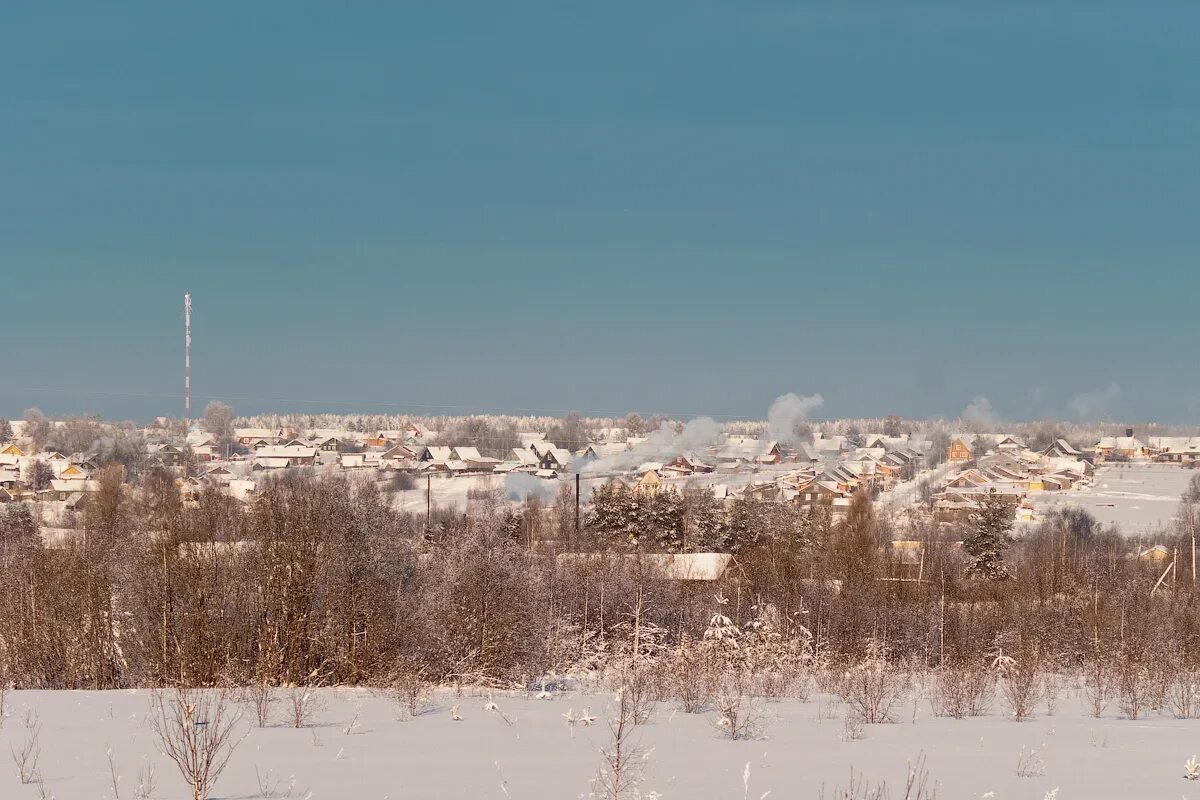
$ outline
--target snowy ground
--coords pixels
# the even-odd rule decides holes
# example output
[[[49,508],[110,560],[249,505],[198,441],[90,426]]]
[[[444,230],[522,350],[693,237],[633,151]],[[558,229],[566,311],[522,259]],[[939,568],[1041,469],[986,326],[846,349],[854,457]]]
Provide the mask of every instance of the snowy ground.
[[[1102,524],[1117,524],[1122,532],[1129,536],[1138,536],[1171,521],[1175,513],[1182,493],[1195,472],[1177,466],[1146,464],[1102,466],[1097,469],[1093,486],[1082,491],[1033,493],[1029,496],[1034,505],[1035,521],[1053,507],[1075,506],[1086,509]]]
[[[906,761],[923,753],[940,797],[950,799],[1040,800],[1058,786],[1057,800],[1200,799],[1200,784],[1183,780],[1183,763],[1200,748],[1200,721],[1157,716],[1130,722],[1110,713],[1098,720],[1083,714],[1078,700],[1064,693],[1054,717],[1044,713],[1019,724],[996,710],[989,716],[963,720],[930,717],[927,702],[905,706],[898,723],[866,726],[862,740],[843,741],[842,704],[829,698],[768,703],[764,739],[732,742],[714,730],[711,714],[688,715],[659,703],[649,724],[641,728],[641,744],[649,750],[644,789],[658,791],[664,800],[727,800],[750,797],[817,799],[823,784],[828,792],[846,784],[851,769],[872,780],[887,780],[894,793],[906,774]],[[585,794],[599,762],[597,750],[606,741],[609,697],[568,694],[549,701],[505,694],[494,699],[513,724],[484,709],[485,696],[438,696],[433,710],[414,719],[398,720],[392,702],[363,690],[321,691],[325,708],[312,728],[296,729],[283,725],[283,703],[276,706],[277,723],[265,729],[249,728],[212,797],[245,800],[282,796],[294,775],[293,798],[352,800],[419,798],[495,798],[499,800],[564,800]],[[106,752],[110,747],[118,766],[120,798],[132,798],[136,772],[149,760],[158,768],[158,799],[189,797],[173,766],[157,753],[146,719],[147,692],[20,692],[9,693],[8,716],[0,732],[0,798],[40,798],[37,786],[20,784],[7,752],[25,738],[22,720],[27,708],[38,713],[45,793],[61,800],[112,798]],[[586,705],[599,718],[597,725],[570,732],[562,716],[571,708],[577,717]],[[1037,749],[1032,777],[1019,777],[1015,771],[1021,750]],[[255,771],[281,786],[274,795],[262,793]],[[456,702],[463,720],[454,722],[448,708]],[[743,772],[750,765],[749,792],[743,788]],[[358,728],[346,732],[358,706]]]

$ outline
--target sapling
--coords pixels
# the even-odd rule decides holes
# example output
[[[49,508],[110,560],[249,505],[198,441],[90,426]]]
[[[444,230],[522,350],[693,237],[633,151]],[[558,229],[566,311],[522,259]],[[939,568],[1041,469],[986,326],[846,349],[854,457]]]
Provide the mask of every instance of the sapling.
[[[1027,749],[1023,746],[1019,750],[1015,774],[1019,777],[1039,777],[1043,775],[1045,770],[1045,761],[1041,754],[1043,748],[1033,748]]]
[[[30,708],[24,716],[23,721],[25,736],[21,744],[10,748],[15,766],[22,784],[34,783],[38,772],[38,763],[41,755],[40,744],[40,734],[41,726],[36,713]]]
[[[362,709],[362,701],[356,701],[354,708],[353,715],[343,729],[343,733],[348,736],[354,734],[360,726],[360,717]]]
[[[155,795],[157,787],[157,775],[155,767],[148,759],[144,759],[143,765],[139,770],[137,777],[137,781],[134,792],[134,800],[150,800]]]
[[[116,758],[110,745],[106,750],[109,775],[110,789],[112,796],[112,800],[120,800],[119,784],[121,779]]]
[[[299,728],[306,727],[322,709],[323,705],[318,695],[313,691],[303,687],[295,687],[289,691],[288,695],[290,718],[293,728]]]
[[[225,690],[206,690],[178,688],[170,691],[161,690],[154,693],[151,703],[150,724],[162,753],[173,762],[192,791],[193,800],[204,800],[226,767],[241,739],[234,737],[242,715],[234,709]]]
[[[271,707],[276,701],[276,690],[264,680],[260,680],[245,689],[245,697],[252,706],[254,711],[255,722],[260,729],[269,725]]]
[[[639,726],[638,716],[626,691],[622,689],[617,695],[615,708],[609,720],[611,737],[609,745],[601,750],[602,764],[592,783],[591,797],[606,800],[646,800],[657,795],[643,795],[640,791],[645,761],[649,758],[649,752],[641,748],[637,741],[636,731]]]

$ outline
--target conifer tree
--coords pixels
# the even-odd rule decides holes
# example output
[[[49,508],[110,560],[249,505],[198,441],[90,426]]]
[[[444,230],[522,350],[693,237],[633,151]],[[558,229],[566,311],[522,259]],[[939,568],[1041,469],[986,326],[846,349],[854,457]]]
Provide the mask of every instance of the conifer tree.
[[[977,501],[978,509],[969,516],[970,529],[963,548],[971,558],[967,568],[967,575],[995,580],[1010,578],[1010,574],[1004,560],[1004,554],[1012,540],[1011,531],[1015,514],[1012,504],[992,488]]]

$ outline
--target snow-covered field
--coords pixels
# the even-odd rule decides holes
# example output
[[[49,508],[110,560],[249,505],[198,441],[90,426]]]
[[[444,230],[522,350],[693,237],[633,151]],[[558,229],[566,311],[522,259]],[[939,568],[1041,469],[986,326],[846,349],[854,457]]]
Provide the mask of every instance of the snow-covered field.
[[[1084,490],[1059,493],[1034,493],[1029,496],[1034,505],[1035,519],[1054,507],[1077,506],[1088,511],[1102,524],[1117,524],[1124,535],[1135,536],[1145,533],[1161,524],[1168,524],[1174,516],[1182,493],[1195,472],[1177,466],[1146,464],[1101,466],[1095,473],[1093,486]]]
[[[712,714],[689,715],[659,703],[650,722],[638,731],[648,755],[644,791],[657,791],[665,799],[726,800],[763,797],[813,799],[847,783],[851,769],[870,780],[887,780],[895,795],[906,774],[906,762],[923,754],[940,798],[959,800],[990,797],[1000,800],[1133,800],[1137,798],[1200,798],[1200,784],[1183,780],[1183,762],[1200,748],[1200,721],[1153,715],[1138,721],[1121,720],[1112,712],[1099,719],[1089,718],[1069,691],[1060,698],[1056,713],[1017,723],[996,709],[989,716],[960,720],[932,717],[926,701],[906,705],[895,724],[868,725],[859,741],[844,741],[841,702],[825,697],[765,704],[764,739],[728,741],[714,728]],[[361,690],[321,690],[324,708],[311,728],[287,727],[282,702],[275,707],[276,722],[268,728],[251,728],[249,707],[241,728],[246,734],[211,796],[225,800],[282,797],[349,800],[420,798],[495,798],[499,800],[566,800],[584,795],[599,763],[598,750],[608,739],[609,696],[565,694],[551,701],[505,694],[493,698],[511,724],[494,711],[485,711],[485,695],[439,695],[428,713],[401,721],[389,699]],[[41,798],[37,785],[21,785],[8,753],[25,739],[24,716],[29,708],[40,718],[41,767],[46,795],[65,800],[112,798],[108,749],[117,763],[119,798],[133,798],[137,773],[150,761],[157,767],[159,799],[190,797],[175,768],[159,754],[147,722],[148,692],[16,691],[8,694],[8,715],[0,732],[0,798]],[[570,709],[577,718],[586,706],[598,718],[595,726],[569,728],[563,717]],[[1031,777],[1016,775],[1022,747],[1028,755]],[[258,776],[278,789],[264,794]],[[457,704],[461,721],[452,720],[450,705]],[[749,791],[742,783],[749,763]]]

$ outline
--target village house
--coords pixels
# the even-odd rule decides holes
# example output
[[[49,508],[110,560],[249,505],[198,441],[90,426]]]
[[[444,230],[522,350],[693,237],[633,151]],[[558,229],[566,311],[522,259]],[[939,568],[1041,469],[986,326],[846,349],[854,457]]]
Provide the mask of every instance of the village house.
[[[823,475],[800,487],[794,501],[798,505],[803,507],[824,506],[830,508],[848,506],[852,494],[835,480],[831,480]]]
[[[444,463],[453,459],[453,449],[447,446],[441,446],[425,445],[417,448],[418,452],[418,461],[425,463],[431,462],[436,463]]]
[[[996,446],[998,450],[1005,451],[1017,451],[1026,449],[1025,444],[1015,437],[1010,435],[1003,435],[997,438]]]
[[[217,455],[218,446],[215,438],[210,435],[193,433],[188,435],[187,440],[188,446],[198,461],[203,462],[207,462],[213,460]]]
[[[28,454],[15,442],[8,442],[2,447],[0,447],[0,456],[5,456],[13,458],[24,458]]]
[[[1061,438],[1056,438],[1053,443],[1039,452],[1042,455],[1052,458],[1081,458],[1084,454],[1075,448],[1067,441]]]
[[[952,462],[966,462],[971,460],[973,456],[973,452],[972,445],[967,441],[965,437],[956,437],[951,440],[946,452],[946,460]]]
[[[454,448],[455,459],[462,462],[468,472],[492,472],[502,462],[498,458],[483,456],[476,447],[463,446]]]
[[[249,447],[270,445],[282,442],[285,437],[282,429],[276,430],[261,428],[240,428],[235,430],[235,440],[241,445]]]
[[[383,468],[399,470],[406,469],[415,469],[420,461],[420,447],[413,445],[396,445],[380,453],[380,463]]]
[[[663,471],[681,475],[690,475],[698,473],[702,474],[712,472],[713,468],[693,455],[682,455],[674,458],[667,462],[663,466]]]
[[[148,445],[148,455],[152,463],[157,463],[165,467],[177,467],[182,465],[184,461],[184,452],[178,447],[169,443]]]
[[[311,466],[316,463],[317,455],[317,448],[294,445],[267,445],[256,450],[251,469],[274,469],[298,466]]]
[[[539,469],[560,472],[567,470],[572,461],[573,457],[569,450],[554,447],[550,447],[545,449],[539,455]]]
[[[1169,463],[1191,466],[1200,461],[1200,438],[1192,437],[1149,437],[1147,441],[1146,453],[1156,462]]]
[[[512,448],[507,459],[494,469],[498,472],[509,472],[513,471],[526,472],[533,472],[539,469],[540,460],[534,452],[524,447]]]
[[[653,469],[647,469],[635,483],[632,490],[636,494],[642,497],[651,498],[655,496],[662,490],[663,484],[659,475]]]
[[[1106,460],[1128,460],[1141,457],[1146,454],[1146,446],[1141,440],[1134,436],[1132,428],[1127,428],[1124,436],[1114,437],[1102,437],[1092,448],[1096,458]]]
[[[342,469],[347,470],[375,470],[379,469],[382,463],[381,454],[377,452],[364,452],[362,453],[341,453],[339,456],[339,464]]]
[[[323,452],[331,452],[336,453],[343,452],[347,447],[343,440],[335,436],[329,436],[314,440],[311,444]]]

